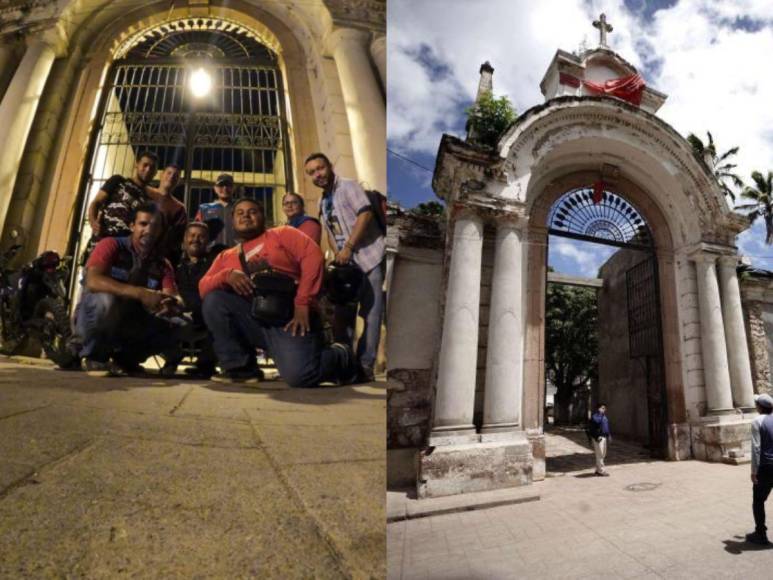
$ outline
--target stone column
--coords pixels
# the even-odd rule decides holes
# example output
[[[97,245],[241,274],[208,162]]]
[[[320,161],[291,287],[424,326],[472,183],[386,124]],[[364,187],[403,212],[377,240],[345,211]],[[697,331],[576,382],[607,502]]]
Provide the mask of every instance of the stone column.
[[[353,29],[337,29],[330,35],[329,44],[337,66],[350,129],[354,160],[359,180],[365,182],[367,187],[386,192],[386,115],[385,102],[369,58],[369,33]]]
[[[704,376],[709,414],[734,413],[729,373],[726,343],[715,263],[719,256],[705,253],[700,253],[693,256],[696,265],[701,331],[701,338]]]
[[[754,409],[754,395],[748,346],[744,323],[740,291],[737,274],[737,256],[722,256],[719,261],[719,271],[722,300],[722,311],[727,347],[728,360],[733,402],[735,406],[750,411]]]
[[[42,39],[37,38],[30,41],[0,104],[0,124],[3,134],[3,143],[12,145],[4,148],[0,154],[0,231],[4,226],[7,214],[22,157],[30,130],[35,117],[42,92],[56,56],[54,49]]]
[[[497,230],[493,273],[487,348],[486,373],[484,400],[484,415],[482,433],[486,433],[516,430],[520,424],[523,370],[522,268],[522,232],[514,220],[499,222]]]
[[[370,49],[371,55],[380,75],[381,83],[385,93],[386,93],[387,81],[387,57],[386,36],[382,35],[374,38],[370,45]]]
[[[476,382],[483,234],[482,217],[472,214],[456,218],[448,280],[434,412],[431,440],[450,435],[474,434],[473,418]]]

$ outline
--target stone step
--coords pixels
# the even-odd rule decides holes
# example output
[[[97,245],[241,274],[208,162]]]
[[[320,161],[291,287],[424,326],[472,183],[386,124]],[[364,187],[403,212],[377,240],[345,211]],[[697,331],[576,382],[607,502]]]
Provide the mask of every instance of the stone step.
[[[452,513],[484,509],[539,500],[541,494],[532,486],[511,488],[481,492],[475,492],[443,497],[420,499],[415,499],[415,490],[395,490],[387,492],[387,523]]]

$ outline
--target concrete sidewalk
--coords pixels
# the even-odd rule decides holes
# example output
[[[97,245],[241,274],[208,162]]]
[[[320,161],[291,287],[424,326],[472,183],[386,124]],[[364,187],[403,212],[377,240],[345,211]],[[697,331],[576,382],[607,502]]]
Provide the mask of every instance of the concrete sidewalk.
[[[388,524],[388,579],[492,579],[607,578],[764,579],[773,577],[773,550],[747,544],[742,536],[753,529],[749,467],[691,461],[676,463],[649,460],[634,446],[621,443],[608,464],[611,477],[602,478],[592,475],[592,453],[581,445],[580,434],[567,437],[549,436],[548,465],[556,468],[545,481],[533,484],[540,497],[540,501],[396,522]],[[629,453],[621,453],[625,444]]]
[[[122,575],[146,578],[178,577],[379,578],[385,576],[385,389],[383,384],[310,390],[262,390],[197,381],[126,378],[100,379],[0,357],[0,578],[52,577],[111,578]]]

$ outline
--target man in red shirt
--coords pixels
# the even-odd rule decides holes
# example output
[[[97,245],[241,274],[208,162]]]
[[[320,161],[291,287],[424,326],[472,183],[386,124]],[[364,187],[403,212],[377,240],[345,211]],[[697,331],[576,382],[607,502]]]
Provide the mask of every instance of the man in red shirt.
[[[214,347],[223,373],[212,379],[224,382],[258,382],[259,372],[255,360],[255,348],[265,349],[274,361],[283,380],[292,387],[314,387],[329,380],[344,384],[352,381],[355,368],[352,352],[340,343],[324,348],[314,305],[315,299],[321,288],[323,269],[323,257],[320,248],[306,235],[287,225],[267,230],[262,206],[252,199],[241,199],[233,205],[233,225],[237,237],[243,240],[242,245],[223,251],[216,259],[199,284],[204,319],[214,338]],[[239,255],[240,248],[243,252],[249,274],[268,267],[295,280],[297,285],[293,305],[292,318],[280,324],[272,324],[252,318],[251,307],[255,286],[250,275],[244,272]]]
[[[178,312],[179,303],[173,270],[168,261],[152,253],[157,233],[158,210],[152,203],[137,207],[130,219],[130,236],[105,238],[97,243],[86,265],[85,287],[76,316],[76,332],[83,344],[80,354],[84,359],[85,370],[93,376],[108,376],[115,373],[110,358],[120,367],[129,373],[141,370],[140,364],[150,355],[160,353],[171,355],[178,347],[178,331],[166,318]]]

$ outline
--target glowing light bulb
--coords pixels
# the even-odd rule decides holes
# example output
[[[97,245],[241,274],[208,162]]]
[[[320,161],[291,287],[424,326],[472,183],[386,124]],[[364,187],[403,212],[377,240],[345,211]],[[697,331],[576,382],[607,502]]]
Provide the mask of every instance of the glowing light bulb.
[[[189,85],[192,93],[195,97],[200,98],[209,94],[212,88],[212,79],[208,72],[204,68],[200,68],[195,70],[190,77]]]

